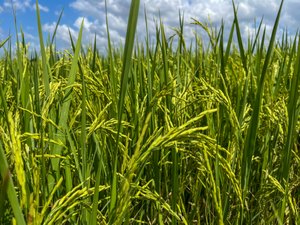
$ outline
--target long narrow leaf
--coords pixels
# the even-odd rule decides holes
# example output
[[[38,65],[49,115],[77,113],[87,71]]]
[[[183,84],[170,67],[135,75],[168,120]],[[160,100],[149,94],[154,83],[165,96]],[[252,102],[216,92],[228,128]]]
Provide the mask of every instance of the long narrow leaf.
[[[121,84],[118,105],[118,121],[117,130],[116,147],[114,151],[113,164],[113,175],[112,179],[111,196],[110,209],[111,213],[114,209],[117,201],[117,175],[118,161],[117,163],[118,157],[118,145],[119,137],[121,129],[121,124],[124,106],[124,102],[128,83],[128,78],[130,74],[133,48],[134,44],[134,40],[137,22],[140,2],[141,1],[137,0],[131,2],[130,12],[129,15],[126,36],[124,54],[122,71]]]
[[[10,176],[9,168],[4,150],[2,146],[2,144],[0,141],[0,170],[2,178],[9,177],[8,179],[7,190],[7,195],[13,210],[14,214],[16,220],[18,225],[26,225],[25,219],[20,206],[16,191],[15,191],[13,182]]]

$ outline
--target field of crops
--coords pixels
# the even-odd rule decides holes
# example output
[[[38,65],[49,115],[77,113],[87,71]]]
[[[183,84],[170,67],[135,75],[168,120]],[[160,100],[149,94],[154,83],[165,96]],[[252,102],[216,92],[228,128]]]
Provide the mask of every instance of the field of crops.
[[[291,40],[285,32],[280,39],[276,38],[281,6],[274,24],[273,33],[266,33],[261,23],[255,35],[244,42],[239,28],[237,11],[233,10],[235,16],[229,36],[224,38],[224,26],[217,30],[195,20],[195,24],[205,30],[210,42],[204,45],[201,37],[196,35],[193,44],[185,42],[183,33],[184,23],[183,18],[179,17],[180,25],[171,38],[165,35],[163,23],[158,24],[155,44],[151,45],[146,31],[146,43],[134,44],[139,1],[132,1],[124,49],[111,46],[108,28],[107,54],[100,54],[96,48],[96,42],[88,48],[82,48],[82,26],[78,37],[70,37],[72,50],[60,52],[56,50],[54,43],[56,32],[45,44],[43,38],[39,10],[37,12],[40,47],[37,53],[28,51],[24,34],[17,41],[17,47],[13,51],[11,39],[4,40],[1,44],[3,52],[0,62],[0,224],[89,224],[300,224],[300,106],[300,55],[299,34]]]

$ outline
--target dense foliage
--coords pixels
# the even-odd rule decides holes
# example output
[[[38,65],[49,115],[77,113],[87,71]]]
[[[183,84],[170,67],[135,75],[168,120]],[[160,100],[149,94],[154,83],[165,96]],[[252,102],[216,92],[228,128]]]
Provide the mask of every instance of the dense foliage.
[[[18,42],[15,54],[11,49],[11,42],[3,43],[4,54],[0,61],[0,167],[1,171],[0,224],[6,224],[13,220],[20,224],[293,224],[300,224],[300,167],[299,112],[300,48],[298,35],[291,41],[285,33],[280,40],[275,38],[281,7],[275,22],[272,34],[267,34],[261,25],[257,31],[257,35],[249,39],[246,47],[242,40],[236,12],[229,37],[223,37],[223,25],[217,32],[198,21],[194,24],[201,26],[208,33],[210,44],[205,46],[197,34],[193,46],[188,48],[183,38],[183,18],[173,37],[167,38],[162,24],[158,25],[155,44],[150,47],[148,38],[144,44],[137,44],[132,52],[138,5],[136,0],[132,5],[124,53],[120,48],[113,48],[109,41],[107,55],[100,54],[94,45],[86,49],[81,48],[82,28],[78,37],[70,37],[74,52],[58,52],[51,40],[44,46],[40,22],[38,18],[41,48],[40,55],[28,51],[24,36]],[[232,42],[235,35],[238,42]]]

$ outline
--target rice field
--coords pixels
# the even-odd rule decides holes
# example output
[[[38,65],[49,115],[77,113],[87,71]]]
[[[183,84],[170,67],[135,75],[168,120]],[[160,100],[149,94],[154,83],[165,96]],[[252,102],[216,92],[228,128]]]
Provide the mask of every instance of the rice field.
[[[58,51],[54,44],[56,30],[46,42],[43,36],[39,11],[37,6],[37,28],[39,32],[40,48],[37,52],[29,51],[24,34],[18,38],[15,51],[11,39],[2,40],[0,45],[4,53],[0,61],[0,224],[36,225],[43,224],[173,224],[300,224],[300,116],[300,37],[298,33],[293,40],[285,32],[279,40],[276,36],[283,0],[280,7],[271,33],[267,33],[262,24],[258,27],[256,35],[244,42],[239,26],[238,13],[233,3],[234,18],[229,35],[225,37],[224,26],[215,29],[195,20],[195,24],[207,32],[209,43],[204,44],[202,37],[196,34],[194,43],[187,43],[184,38],[184,18],[179,16],[180,25],[172,37],[166,36],[163,23],[157,23],[156,42],[150,46],[148,29],[145,43],[138,43],[134,40],[140,1],[135,0],[131,4],[125,45],[121,49],[112,45],[107,27],[107,54],[101,54],[97,49],[96,41],[86,48],[82,48],[83,23],[77,38],[70,35],[71,51]]]

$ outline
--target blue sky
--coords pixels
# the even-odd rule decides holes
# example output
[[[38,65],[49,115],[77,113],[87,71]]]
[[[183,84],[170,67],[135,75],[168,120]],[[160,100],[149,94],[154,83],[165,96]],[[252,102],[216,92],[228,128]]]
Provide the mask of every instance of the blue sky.
[[[68,29],[76,38],[81,21],[85,17],[84,37],[83,42],[86,44],[91,43],[96,33],[98,46],[100,50],[105,51],[106,41],[105,13],[104,4],[104,0],[39,0],[41,13],[42,25],[45,36],[53,33],[60,11],[64,8],[64,13],[60,24],[58,30],[56,41],[57,46],[62,49],[70,47]],[[222,19],[224,20],[228,28],[232,22],[233,17],[231,0],[141,0],[141,5],[137,33],[139,40],[144,40],[145,29],[144,12],[144,7],[146,7],[150,33],[155,34],[155,20],[158,20],[159,12],[166,27],[167,35],[171,35],[175,32],[171,29],[178,26],[178,16],[179,10],[184,13],[185,19],[185,37],[187,41],[194,37],[195,26],[191,24],[191,17],[203,22],[209,21],[214,26],[219,26]],[[18,29],[22,28],[25,34],[26,43],[30,43],[31,48],[39,48],[38,41],[35,5],[35,0],[2,0],[0,3],[0,40],[3,40],[11,34],[15,35],[11,2],[16,10]],[[254,19],[260,20],[264,15],[264,24],[268,33],[270,34],[278,8],[280,0],[235,0],[236,3],[239,7],[239,14],[241,30],[244,37],[254,33],[255,29],[254,23]],[[126,29],[127,18],[130,4],[130,0],[107,0],[108,6],[108,14],[111,38],[116,44],[124,42]],[[280,26],[279,35],[282,30],[287,28],[291,37],[295,35],[296,31],[299,27],[300,15],[299,11],[300,7],[300,0],[285,0]],[[201,32],[199,27],[196,32]]]

